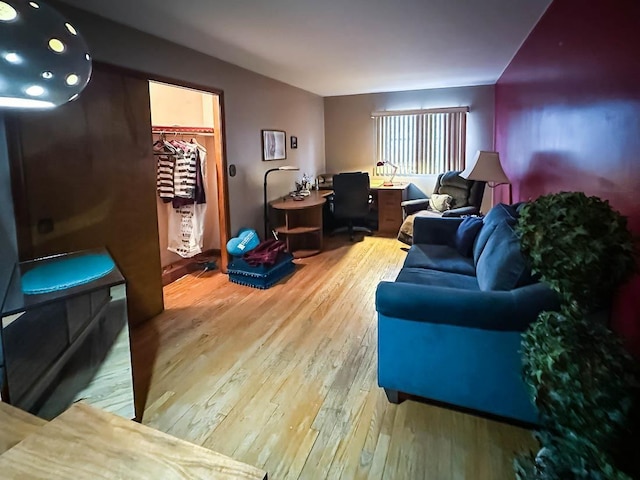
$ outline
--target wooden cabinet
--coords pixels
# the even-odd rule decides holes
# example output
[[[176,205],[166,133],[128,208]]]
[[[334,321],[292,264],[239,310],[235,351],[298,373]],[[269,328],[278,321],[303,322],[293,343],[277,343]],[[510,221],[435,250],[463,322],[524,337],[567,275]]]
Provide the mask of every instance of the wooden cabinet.
[[[397,234],[403,222],[403,213],[401,204],[407,197],[408,184],[389,187],[379,187],[375,189],[377,196],[378,220],[378,232],[386,234]]]
[[[52,110],[11,114],[10,126],[11,163],[16,210],[16,222],[20,260],[25,260],[79,250],[107,247],[127,280],[129,320],[135,326],[163,311],[163,303],[156,203],[155,159],[152,150],[148,80],[128,76],[97,66],[94,70],[91,81],[78,100]]]
[[[8,403],[48,420],[60,414],[74,402],[81,399],[93,405],[129,419],[135,418],[134,398],[125,281],[120,271],[115,268],[102,276],[81,284],[48,292],[27,294],[23,292],[24,280],[29,273],[41,269],[37,277],[48,277],[55,263],[74,261],[69,267],[81,271],[83,265],[77,261],[87,254],[107,257],[106,250],[79,252],[19,263],[14,269],[0,316],[0,363],[5,373],[0,379],[0,400]]]
[[[301,201],[295,201],[291,198],[271,203],[271,207],[279,213],[275,231],[282,235],[287,244],[287,249],[296,259],[314,255],[322,251],[323,229],[323,206],[326,201],[325,197],[333,191],[312,191],[310,195]]]

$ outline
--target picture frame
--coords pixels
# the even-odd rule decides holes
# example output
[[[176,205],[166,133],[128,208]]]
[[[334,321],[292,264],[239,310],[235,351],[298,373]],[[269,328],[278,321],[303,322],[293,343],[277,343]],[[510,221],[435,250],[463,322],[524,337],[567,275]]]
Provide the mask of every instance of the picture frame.
[[[282,160],[286,159],[286,132],[281,130],[270,130],[262,129],[262,143],[263,161],[269,161]]]
[[[297,136],[290,136],[290,145],[291,149],[297,149],[298,147],[298,141]]]

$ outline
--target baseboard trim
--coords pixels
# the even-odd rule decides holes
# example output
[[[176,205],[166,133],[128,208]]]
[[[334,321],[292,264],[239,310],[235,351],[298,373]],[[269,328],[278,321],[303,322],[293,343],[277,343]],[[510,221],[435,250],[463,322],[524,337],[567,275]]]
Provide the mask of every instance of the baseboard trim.
[[[203,269],[201,265],[206,262],[215,259],[220,259],[221,255],[221,251],[218,249],[211,249],[189,258],[180,260],[162,268],[162,283],[163,287],[175,281],[185,275],[189,273]]]

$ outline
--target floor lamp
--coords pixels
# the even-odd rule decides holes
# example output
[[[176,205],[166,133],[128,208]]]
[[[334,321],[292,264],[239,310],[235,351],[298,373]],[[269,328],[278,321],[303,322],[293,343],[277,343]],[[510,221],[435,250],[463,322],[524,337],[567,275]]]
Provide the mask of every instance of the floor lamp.
[[[473,161],[460,175],[463,178],[470,180],[481,181],[485,181],[491,190],[491,204],[493,207],[494,199],[494,190],[496,186],[504,184],[510,184],[509,180],[502,168],[498,152],[490,151],[478,151]],[[511,203],[511,191],[509,187],[509,203]]]
[[[300,167],[290,166],[281,166],[281,167],[270,169],[265,172],[264,177],[263,193],[264,207],[263,222],[264,220],[264,236],[263,240],[266,240],[268,237],[268,228],[269,224],[268,217],[267,189],[267,178],[270,173],[276,171],[298,171]]]

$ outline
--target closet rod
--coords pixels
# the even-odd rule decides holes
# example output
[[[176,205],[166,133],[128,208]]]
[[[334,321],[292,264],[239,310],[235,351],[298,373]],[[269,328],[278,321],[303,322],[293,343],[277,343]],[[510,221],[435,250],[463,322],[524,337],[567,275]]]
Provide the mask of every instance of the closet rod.
[[[166,134],[197,134],[210,136],[214,135],[214,128],[198,127],[191,127],[169,126],[152,126],[152,133],[155,134],[165,133]]]

